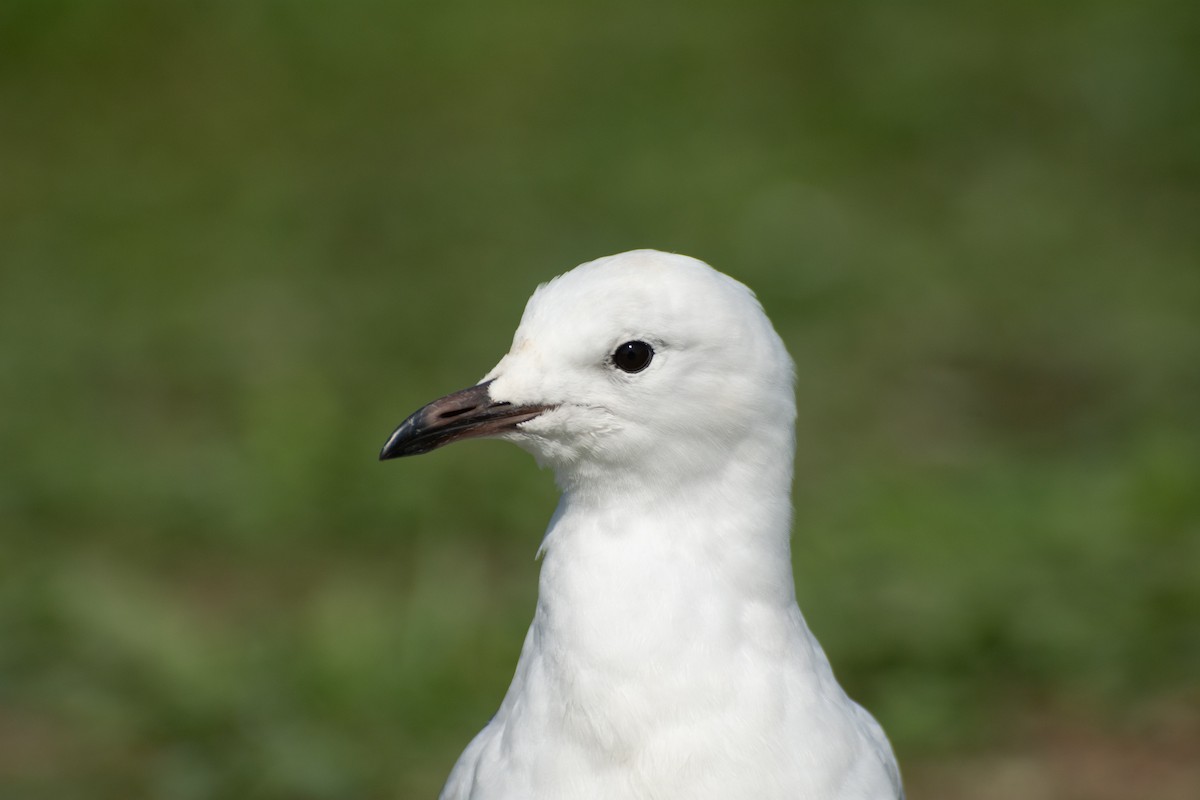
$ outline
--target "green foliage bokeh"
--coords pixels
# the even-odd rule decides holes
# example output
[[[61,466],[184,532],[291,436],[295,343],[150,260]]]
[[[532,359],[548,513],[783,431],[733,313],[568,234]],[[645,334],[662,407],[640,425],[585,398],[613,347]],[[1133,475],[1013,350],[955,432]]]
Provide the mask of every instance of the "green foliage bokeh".
[[[1065,708],[1116,721],[1164,698],[1200,701],[1200,129],[1198,15],[1189,2],[946,4],[928,2],[464,3],[9,0],[0,6],[0,709],[0,788],[9,797],[313,798],[434,796],[456,755],[501,700],[533,606],[538,540],[554,504],[554,485],[523,453],[497,443],[469,443],[412,461],[379,465],[374,456],[393,425],[426,400],[474,382],[502,355],[532,287],[581,261],[639,246],[700,257],[754,287],[797,359],[799,404],[795,556],[800,602],[849,691],[879,715],[903,757],[989,745],[1022,710]]]

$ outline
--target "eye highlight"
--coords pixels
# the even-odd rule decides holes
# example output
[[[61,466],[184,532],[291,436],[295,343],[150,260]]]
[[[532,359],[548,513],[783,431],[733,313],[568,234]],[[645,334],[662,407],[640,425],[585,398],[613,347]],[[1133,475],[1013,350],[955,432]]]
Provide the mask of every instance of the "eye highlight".
[[[638,339],[620,344],[611,356],[612,363],[618,368],[627,373],[636,373],[646,369],[653,357],[654,351],[651,345]]]

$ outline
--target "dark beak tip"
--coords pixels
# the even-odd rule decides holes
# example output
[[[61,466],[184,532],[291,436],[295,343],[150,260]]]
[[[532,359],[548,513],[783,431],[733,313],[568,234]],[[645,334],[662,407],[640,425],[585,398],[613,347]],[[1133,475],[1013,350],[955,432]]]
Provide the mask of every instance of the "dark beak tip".
[[[414,453],[408,430],[413,427],[410,417],[391,434],[379,453],[379,460],[384,461],[397,458]]]

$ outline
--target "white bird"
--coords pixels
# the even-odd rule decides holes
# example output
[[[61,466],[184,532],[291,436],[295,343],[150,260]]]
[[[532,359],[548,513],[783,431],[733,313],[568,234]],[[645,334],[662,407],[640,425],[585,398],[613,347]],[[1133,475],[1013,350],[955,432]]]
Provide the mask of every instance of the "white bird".
[[[844,693],[796,604],[790,553],[791,490],[795,415],[792,360],[753,293],[742,284],[692,258],[642,249],[586,263],[539,287],[528,303],[510,350],[478,385],[435,401],[414,413],[389,437],[380,459],[422,453],[461,438],[487,436],[513,441],[553,470],[563,495],[542,542],[539,599],[510,687],[496,715],[463,751],[441,794],[442,800],[846,800],[904,797],[897,764],[879,723]]]

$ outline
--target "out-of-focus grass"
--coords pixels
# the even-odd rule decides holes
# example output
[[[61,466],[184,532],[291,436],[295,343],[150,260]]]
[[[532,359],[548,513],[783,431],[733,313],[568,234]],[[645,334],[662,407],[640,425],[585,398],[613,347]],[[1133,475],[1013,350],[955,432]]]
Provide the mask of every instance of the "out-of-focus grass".
[[[19,797],[432,797],[457,753],[501,699],[533,604],[538,538],[554,502],[552,482],[515,449],[482,442],[383,467],[373,457],[392,425],[425,400],[475,380],[499,357],[535,283],[592,256],[647,245],[706,258],[755,287],[798,360],[800,410],[795,557],[801,604],[848,688],[880,716],[906,762],[1006,746],[1024,714],[1058,708],[1122,732],[1156,708],[1195,722],[1200,655],[1200,127],[1196,10],[1187,2],[966,5],[879,2],[566,6],[560,4],[180,3],[11,0],[0,7],[0,719],[0,788]]]

